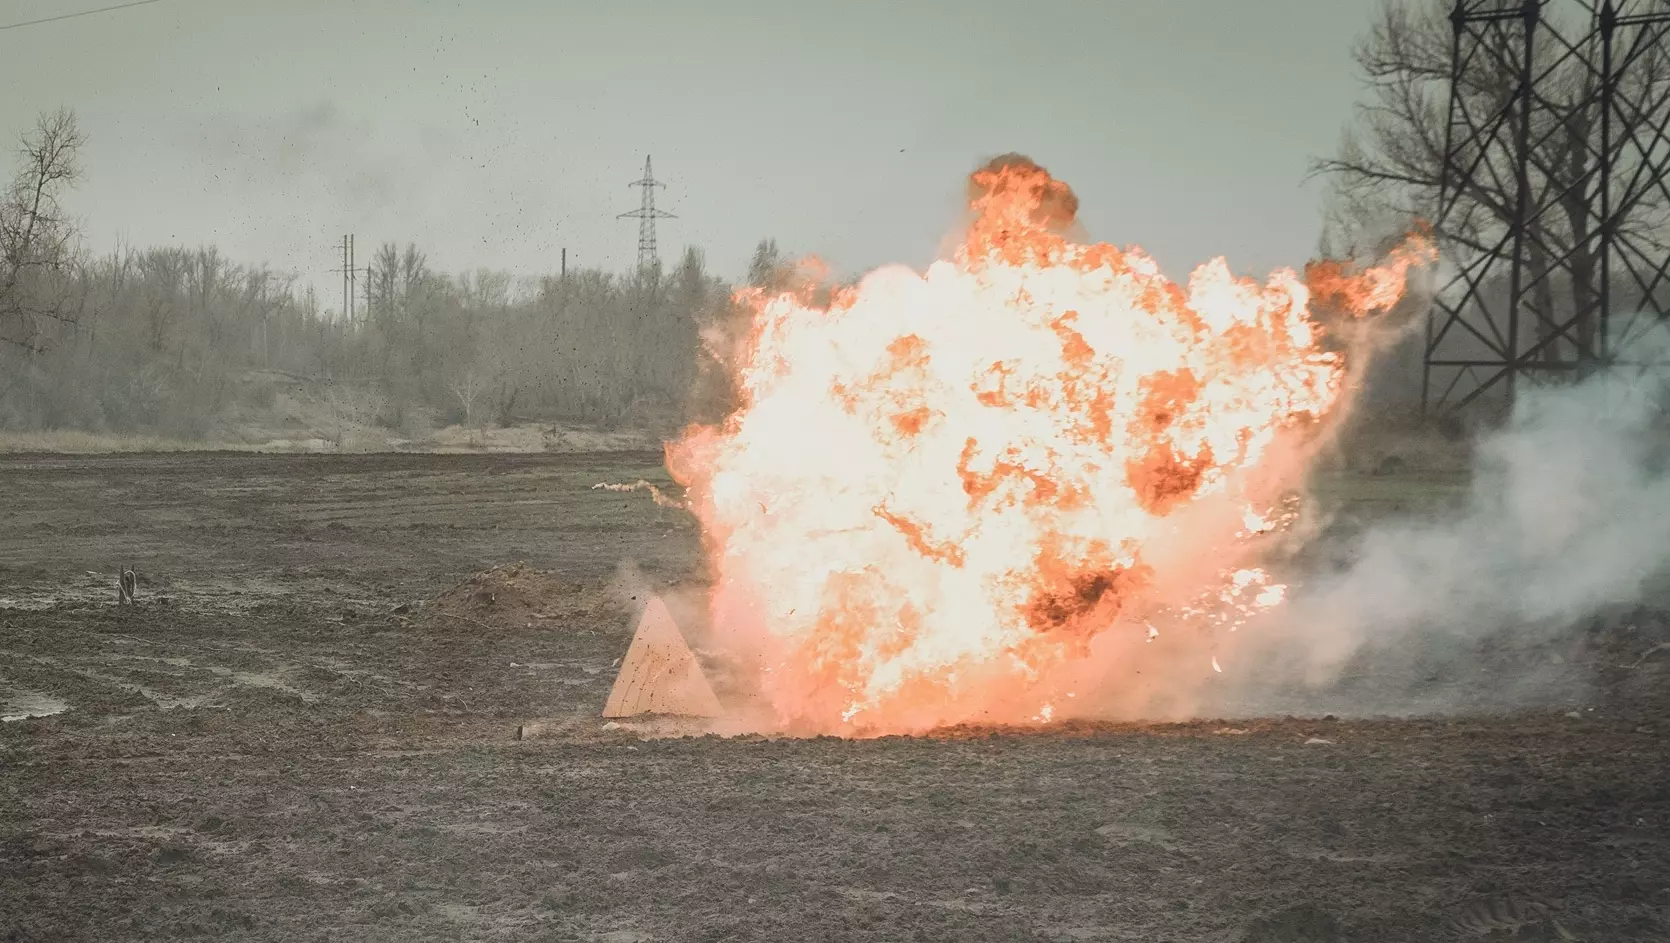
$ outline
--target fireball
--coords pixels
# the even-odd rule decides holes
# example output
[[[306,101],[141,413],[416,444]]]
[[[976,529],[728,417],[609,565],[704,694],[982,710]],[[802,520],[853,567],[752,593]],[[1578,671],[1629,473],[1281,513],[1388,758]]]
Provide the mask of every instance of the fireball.
[[[1139,250],[1075,242],[1077,197],[1030,160],[1008,155],[970,176],[967,234],[950,257],[921,271],[882,267],[820,305],[809,292],[743,295],[753,318],[732,366],[740,403],[721,425],[689,428],[668,450],[669,466],[701,524],[715,577],[710,614],[717,643],[749,672],[769,727],[790,732],[859,735],[919,731],[956,723],[1040,723],[1086,711],[1138,682],[1128,669],[1145,643],[1234,630],[1252,613],[1280,605],[1284,589],[1251,560],[1258,536],[1276,526],[1280,501],[1345,388],[1345,358],[1320,344],[1307,283],[1286,269],[1260,282],[1235,276],[1221,258],[1202,265],[1180,286]],[[1426,258],[1421,245],[1399,256],[1402,268],[1327,269],[1328,293],[1368,310],[1396,302],[1407,267]]]

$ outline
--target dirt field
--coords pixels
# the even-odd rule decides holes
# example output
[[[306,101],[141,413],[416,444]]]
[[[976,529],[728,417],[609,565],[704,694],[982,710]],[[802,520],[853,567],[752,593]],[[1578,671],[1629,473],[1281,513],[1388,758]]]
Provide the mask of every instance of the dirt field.
[[[665,480],[656,456],[284,456],[179,454],[108,457],[0,456],[0,714],[63,712],[0,723],[0,940],[342,940],[853,941],[1106,940],[1137,941],[1670,940],[1670,654],[1619,669],[1620,653],[1588,648],[1599,685],[1582,708],[1467,720],[1267,720],[870,740],[644,739],[597,717],[628,639],[630,603],[604,590],[621,559],[635,560],[652,583],[688,581],[698,570],[697,534],[682,516],[639,495],[591,490],[597,481]],[[460,580],[514,560],[558,575],[537,613]],[[141,572],[141,606],[118,610],[112,573],[123,562]]]

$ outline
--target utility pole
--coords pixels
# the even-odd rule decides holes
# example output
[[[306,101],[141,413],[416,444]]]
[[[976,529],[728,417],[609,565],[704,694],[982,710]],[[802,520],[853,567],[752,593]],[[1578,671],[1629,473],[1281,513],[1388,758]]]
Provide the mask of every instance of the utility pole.
[[[566,262],[567,252],[566,248],[561,248],[560,275],[560,279],[566,281]]]
[[[341,247],[343,264],[338,270],[343,276],[343,296],[342,313],[352,328],[356,320],[355,303],[359,271],[355,266],[355,256],[354,235],[343,235]]]
[[[654,192],[656,187],[664,188],[665,184],[654,180],[651,167],[651,158],[647,155],[642,178],[628,185],[642,188],[640,208],[635,211],[620,214],[617,218],[634,218],[639,220],[638,265],[640,269],[651,268],[658,266],[655,220],[661,218],[677,218],[672,214],[655,208]]]
[[[342,266],[340,270],[343,276],[343,304],[341,309],[343,316],[348,318],[351,326],[352,321],[349,309],[351,298],[351,287],[350,236],[344,234],[342,245]]]
[[[373,276],[373,268],[368,265],[364,270],[366,282],[365,287],[365,319],[368,324],[373,315],[372,294],[374,281]]]

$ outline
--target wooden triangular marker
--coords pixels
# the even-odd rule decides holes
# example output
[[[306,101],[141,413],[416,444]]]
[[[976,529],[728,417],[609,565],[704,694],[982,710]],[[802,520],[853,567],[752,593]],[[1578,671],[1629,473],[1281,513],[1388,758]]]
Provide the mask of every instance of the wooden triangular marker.
[[[698,663],[663,602],[652,596],[641,618],[603,712],[603,717],[622,717],[650,713],[711,717],[720,715],[722,710]]]

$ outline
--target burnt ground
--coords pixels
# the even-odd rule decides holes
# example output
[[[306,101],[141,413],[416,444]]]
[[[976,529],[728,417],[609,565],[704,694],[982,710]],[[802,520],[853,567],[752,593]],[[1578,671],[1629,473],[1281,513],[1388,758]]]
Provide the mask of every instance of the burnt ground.
[[[865,740],[644,739],[597,717],[628,636],[628,613],[601,588],[624,558],[662,584],[692,578],[699,557],[693,527],[641,495],[591,490],[598,481],[665,480],[656,456],[282,456],[196,455],[0,458],[0,713],[64,712],[0,723],[0,940],[876,940],[1372,941],[1502,939],[1661,940],[1670,938],[1670,724],[1664,651],[1627,670],[1596,654],[1597,685],[1587,706],[1453,720],[1279,719],[1156,726],[1076,726],[1029,734],[959,731],[939,737]],[[514,560],[557,573],[570,596],[514,620],[421,607],[477,571]],[[141,572],[141,606],[118,610],[112,573],[124,561]],[[540,735],[516,740],[518,724],[542,722]]]

